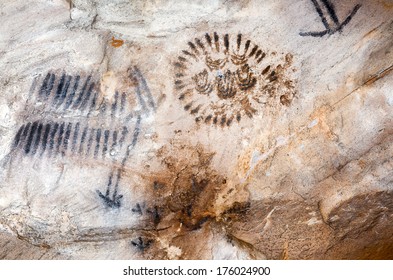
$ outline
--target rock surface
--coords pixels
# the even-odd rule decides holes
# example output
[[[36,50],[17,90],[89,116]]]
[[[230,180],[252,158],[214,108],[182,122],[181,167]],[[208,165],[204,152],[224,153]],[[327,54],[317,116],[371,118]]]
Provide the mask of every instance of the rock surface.
[[[4,1],[0,2],[0,259],[389,259],[393,258],[393,0],[312,1],[196,1],[188,1],[62,0]]]

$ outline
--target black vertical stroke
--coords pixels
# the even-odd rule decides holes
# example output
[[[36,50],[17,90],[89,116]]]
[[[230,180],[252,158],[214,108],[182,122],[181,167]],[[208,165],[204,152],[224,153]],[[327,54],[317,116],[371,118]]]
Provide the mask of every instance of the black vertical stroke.
[[[15,149],[18,145],[21,139],[22,132],[24,131],[25,125],[22,125],[19,129],[14,139],[13,148]]]
[[[65,105],[65,109],[67,109],[72,105],[74,97],[77,91],[79,84],[80,79],[80,75],[79,75],[77,76],[76,76],[73,88],[68,97]]]
[[[43,136],[41,148],[42,148],[41,151],[40,155],[44,154],[45,150],[46,150],[48,138],[50,133],[51,125],[50,123],[49,123],[45,125],[45,128]]]
[[[55,144],[55,136],[57,131],[59,127],[59,124],[57,123],[55,123],[53,127],[51,132],[50,133],[49,147],[49,151],[48,151],[50,154],[53,149]]]
[[[36,137],[34,141],[34,143],[31,153],[33,155],[35,155],[38,149],[42,134],[43,124],[41,123],[39,123],[37,130]]]
[[[59,128],[59,134],[57,140],[56,146],[56,150],[55,155],[58,155],[60,152],[61,145],[63,140],[64,132],[65,123],[64,122],[62,123],[61,124]]]
[[[119,94],[118,91],[116,91],[114,96],[114,100],[111,107],[111,116],[112,118],[116,117],[116,113],[118,105]]]
[[[64,139],[63,144],[63,149],[62,153],[63,155],[67,152],[69,143],[69,139],[71,135],[72,127],[72,123],[68,123],[66,130]]]
[[[80,104],[81,103],[87,89],[89,84],[92,77],[90,74],[86,79],[81,91],[80,91],[79,95],[77,99],[73,105],[73,108],[78,108]]]
[[[328,0],[322,0],[322,1],[326,8],[331,18],[338,28],[339,24],[340,26],[339,20],[335,11],[333,4]]]
[[[57,103],[59,98],[61,97],[63,90],[63,89],[65,85],[65,81],[66,75],[63,73],[58,84],[57,89],[55,95],[53,99],[53,104],[55,104]]]
[[[330,26],[327,21],[326,17],[325,17],[321,7],[317,1],[318,0],[311,0],[311,1],[313,4],[317,12],[320,17],[322,22],[327,30],[330,30],[331,29]]]
[[[40,95],[42,98],[42,96],[46,98],[44,99],[47,99],[51,92],[53,88],[56,76],[54,74],[50,73],[48,73],[45,78],[41,87],[40,91]]]
[[[108,144],[110,132],[109,130],[105,130],[104,133],[104,140],[102,153],[102,157],[105,157],[106,154],[108,149]]]
[[[83,148],[84,144],[86,139],[89,127],[87,126],[86,126],[83,131],[82,134],[80,142],[79,150],[79,154],[82,155],[83,151],[84,153]]]
[[[100,147],[101,135],[102,133],[100,127],[98,130],[97,128],[96,137],[96,144],[94,152],[94,158],[97,158],[99,151]]]
[[[151,92],[146,81],[146,80],[140,70],[139,70],[135,65],[134,70],[136,74],[139,79],[141,86],[143,92],[146,93],[148,100],[148,102],[151,108],[156,109],[156,105],[155,103]]]
[[[91,83],[88,90],[87,91],[86,95],[81,104],[80,105],[79,109],[84,110],[85,110],[86,107],[90,99],[90,97],[95,85],[94,83]]]
[[[95,130],[93,127],[90,131],[90,133],[87,144],[86,156],[88,156],[90,154],[91,148],[93,142],[95,131]]]
[[[27,141],[24,148],[25,152],[25,154],[29,154],[33,140],[33,139],[35,135],[36,129],[37,131],[38,122],[34,122],[31,127],[30,133],[27,139]]]
[[[78,122],[77,122],[74,129],[73,139],[72,141],[71,150],[74,154],[76,146],[79,132],[80,127],[80,123]]]

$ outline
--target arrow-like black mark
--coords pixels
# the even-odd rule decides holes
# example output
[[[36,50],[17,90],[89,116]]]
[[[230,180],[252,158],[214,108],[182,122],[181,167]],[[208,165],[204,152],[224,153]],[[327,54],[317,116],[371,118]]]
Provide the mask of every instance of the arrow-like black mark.
[[[113,175],[114,177],[113,171],[111,174],[109,178],[107,189],[105,193],[105,195],[101,192],[98,189],[97,192],[98,196],[102,199],[107,206],[113,209],[122,207],[121,206],[121,200],[123,197],[123,195],[118,195],[118,185],[120,177],[120,170],[117,171],[116,181],[112,195],[110,195],[112,183]]]
[[[154,240],[149,239],[145,240],[142,239],[142,237],[138,237],[138,238],[132,241],[131,242],[132,245],[141,251],[143,251],[149,247],[153,241]]]
[[[299,35],[304,36],[322,37],[327,34],[331,35],[337,32],[341,32],[344,26],[348,24],[360,8],[361,6],[360,4],[356,5],[346,19],[341,23],[338,18],[333,4],[330,0],[321,0],[322,4],[324,5],[329,17],[333,23],[333,26],[329,23],[322,8],[320,4],[317,0],[311,0],[320,18],[326,29],[327,30],[316,32],[300,32]]]

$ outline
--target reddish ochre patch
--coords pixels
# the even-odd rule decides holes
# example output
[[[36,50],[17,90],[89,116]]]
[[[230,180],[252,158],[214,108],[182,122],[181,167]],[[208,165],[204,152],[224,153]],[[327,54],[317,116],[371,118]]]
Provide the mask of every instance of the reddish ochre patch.
[[[116,48],[117,48],[123,45],[124,43],[124,41],[120,39],[116,39],[113,37],[112,36],[111,45]]]

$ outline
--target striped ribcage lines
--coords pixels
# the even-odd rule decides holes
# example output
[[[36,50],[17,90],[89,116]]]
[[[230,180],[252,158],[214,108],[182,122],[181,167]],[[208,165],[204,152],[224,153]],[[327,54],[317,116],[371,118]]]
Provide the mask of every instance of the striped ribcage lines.
[[[44,157],[76,157],[117,161],[123,165],[138,140],[142,118],[155,110],[155,103],[145,80],[140,71],[135,67],[127,73],[136,86],[121,92],[116,90],[105,95],[100,92],[100,83],[93,80],[93,75],[84,76],[78,75],[55,74],[51,72],[38,78],[34,82],[22,116],[26,120],[18,129],[15,135],[11,152],[37,158]]]
[[[111,159],[121,162],[127,155],[129,150],[135,146],[139,134],[140,116],[131,128],[124,126],[119,129],[104,129],[81,124],[80,122],[40,122],[42,121],[29,122],[20,127],[14,139],[13,150],[20,150],[23,154],[34,157],[52,157],[65,156],[69,157],[76,156],[83,158],[106,159]]]

